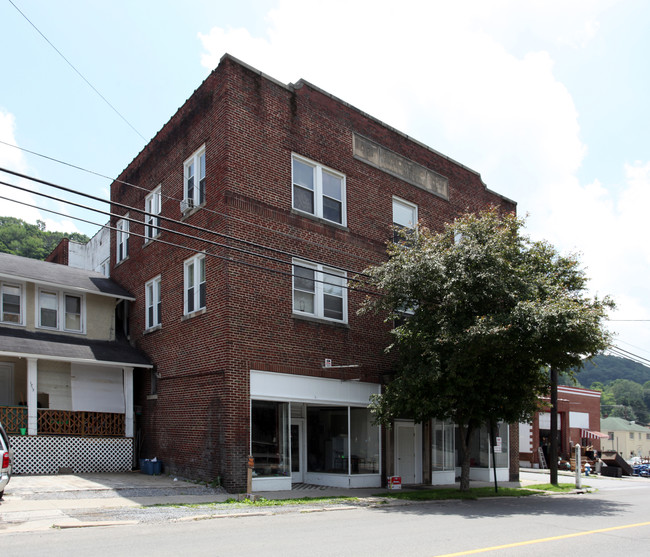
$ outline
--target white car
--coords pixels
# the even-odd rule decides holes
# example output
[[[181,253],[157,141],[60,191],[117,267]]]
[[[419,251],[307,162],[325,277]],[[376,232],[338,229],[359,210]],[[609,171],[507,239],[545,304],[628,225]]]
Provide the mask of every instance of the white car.
[[[1,422],[0,425],[0,500],[3,497],[5,488],[11,478],[13,454],[10,448],[9,438]]]

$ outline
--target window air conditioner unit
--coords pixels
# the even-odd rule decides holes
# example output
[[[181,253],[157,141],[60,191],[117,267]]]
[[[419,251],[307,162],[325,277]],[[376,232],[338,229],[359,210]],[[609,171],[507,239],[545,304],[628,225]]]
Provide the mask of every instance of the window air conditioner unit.
[[[180,209],[182,213],[184,213],[188,210],[193,208],[194,206],[194,200],[191,198],[185,198],[187,199],[183,199],[180,203]]]

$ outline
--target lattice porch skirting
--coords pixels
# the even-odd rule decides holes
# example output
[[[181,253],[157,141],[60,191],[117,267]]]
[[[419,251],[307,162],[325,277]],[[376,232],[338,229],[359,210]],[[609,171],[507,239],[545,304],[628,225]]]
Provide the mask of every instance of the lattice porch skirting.
[[[101,438],[46,436],[10,436],[10,443],[14,453],[13,474],[57,474],[61,468],[69,469],[74,473],[119,472],[133,470],[133,438]]]

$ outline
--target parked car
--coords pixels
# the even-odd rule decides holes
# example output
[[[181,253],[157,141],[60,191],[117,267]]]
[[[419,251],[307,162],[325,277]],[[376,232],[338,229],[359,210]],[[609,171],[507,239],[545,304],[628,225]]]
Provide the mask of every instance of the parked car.
[[[0,424],[0,500],[3,497],[5,488],[11,478],[12,468],[13,453],[10,448],[9,438],[1,422]]]

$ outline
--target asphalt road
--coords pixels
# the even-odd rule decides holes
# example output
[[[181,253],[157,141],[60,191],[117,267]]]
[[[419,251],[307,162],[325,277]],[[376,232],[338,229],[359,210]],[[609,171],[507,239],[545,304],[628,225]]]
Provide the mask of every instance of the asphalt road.
[[[106,527],[53,530],[25,533],[6,533],[0,537],[0,555],[56,556],[61,555],[139,555],[302,556],[465,555],[502,555],[506,556],[569,555],[586,556],[641,555],[650,554],[650,481],[638,477],[637,481],[609,482],[595,493],[423,503],[394,506],[381,505],[360,507],[339,506],[305,512],[298,509],[259,509],[263,514],[238,514],[203,520],[184,520],[162,523],[144,523]]]

